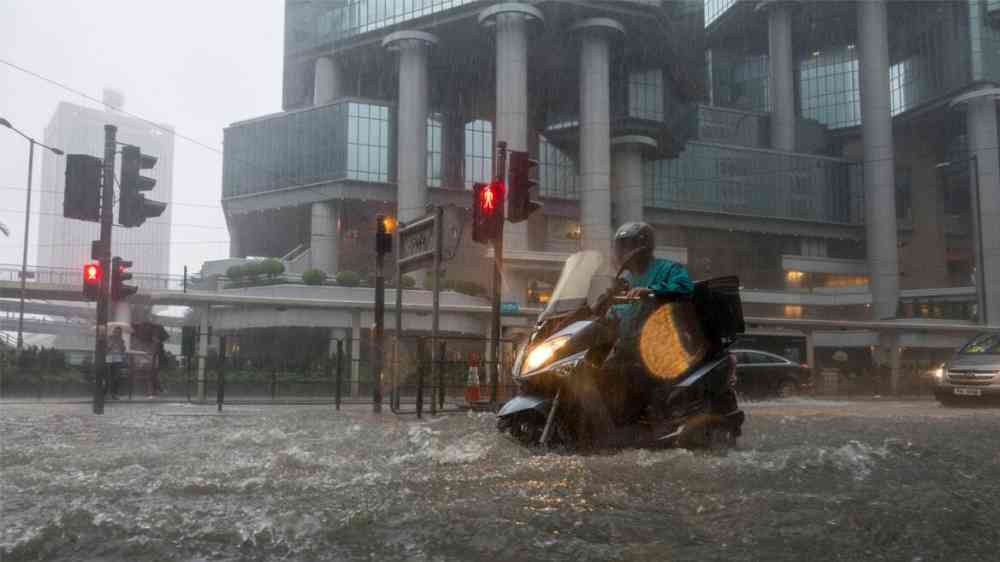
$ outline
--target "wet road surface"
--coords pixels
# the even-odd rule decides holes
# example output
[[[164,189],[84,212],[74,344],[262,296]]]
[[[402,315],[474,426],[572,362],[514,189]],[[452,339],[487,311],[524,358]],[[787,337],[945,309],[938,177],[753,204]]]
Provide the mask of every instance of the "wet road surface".
[[[0,404],[0,560],[12,560],[702,560],[1000,560],[1000,409],[945,409],[930,401],[849,403],[800,400],[749,404],[745,437],[737,449],[722,453],[634,450],[598,455],[529,452],[497,435],[491,414],[464,414],[424,421],[372,415],[361,409],[336,413],[329,407],[233,406],[220,416],[210,407],[187,405],[109,405],[106,416],[92,416],[87,405]]]

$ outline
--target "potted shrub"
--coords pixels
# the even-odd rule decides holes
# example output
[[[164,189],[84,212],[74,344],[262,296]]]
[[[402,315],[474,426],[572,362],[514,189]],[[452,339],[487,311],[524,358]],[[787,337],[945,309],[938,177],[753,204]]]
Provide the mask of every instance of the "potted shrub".
[[[322,285],[325,283],[327,276],[324,271],[317,269],[308,269],[302,275],[303,284],[314,286]]]
[[[346,287],[358,287],[361,283],[361,279],[358,273],[351,271],[341,271],[336,274],[335,279],[337,284]]]

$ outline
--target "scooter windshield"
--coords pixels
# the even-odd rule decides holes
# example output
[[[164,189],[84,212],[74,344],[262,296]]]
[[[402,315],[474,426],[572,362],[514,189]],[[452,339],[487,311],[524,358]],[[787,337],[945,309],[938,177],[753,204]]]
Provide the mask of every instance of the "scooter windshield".
[[[572,311],[585,304],[595,291],[594,284],[599,284],[601,292],[608,284],[607,277],[611,274],[606,271],[607,264],[604,256],[599,252],[590,250],[574,253],[566,262],[548,305],[539,318],[540,321],[552,316]]]

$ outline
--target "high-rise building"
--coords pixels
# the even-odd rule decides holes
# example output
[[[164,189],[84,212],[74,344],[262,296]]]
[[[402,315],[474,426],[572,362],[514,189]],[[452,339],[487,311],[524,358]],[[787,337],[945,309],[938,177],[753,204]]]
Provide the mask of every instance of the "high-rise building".
[[[60,103],[44,132],[45,143],[62,148],[67,154],[76,153],[104,157],[104,124],[118,126],[117,139],[119,143],[140,146],[143,153],[158,157],[156,166],[142,174],[157,180],[154,189],[146,194],[150,199],[169,203],[162,216],[148,220],[139,228],[113,227],[112,254],[132,261],[137,274],[164,275],[169,273],[170,261],[171,220],[174,138],[169,125],[156,125],[120,112],[123,103],[121,94],[107,89],[104,97],[105,109],[94,109],[64,102]],[[63,268],[74,271],[91,258],[91,241],[99,238],[99,224],[62,217],[65,179],[65,161],[46,152],[43,161],[37,263],[42,268]],[[149,278],[137,275],[138,284],[149,283]],[[115,167],[116,178],[120,171],[120,156]],[[116,203],[114,207],[117,215],[117,186],[116,182]]]
[[[874,320],[898,317],[1000,322],[1000,171],[995,98],[1000,92],[1000,3],[990,0],[820,2],[773,0],[582,1],[398,0],[286,1],[283,111],[227,127],[222,199],[231,233],[233,255],[289,256],[291,266],[370,271],[375,213],[396,212],[403,221],[421,214],[427,204],[471,205],[468,186],[491,175],[494,140],[532,152],[539,160],[541,210],[526,223],[507,226],[505,301],[542,301],[568,252],[581,248],[605,250],[614,227],[641,218],[656,228],[659,254],[686,263],[695,278],[732,274],[741,276],[746,314],[757,317]],[[465,239],[447,274],[489,283],[489,252]],[[865,339],[830,334],[823,345],[864,345]]]

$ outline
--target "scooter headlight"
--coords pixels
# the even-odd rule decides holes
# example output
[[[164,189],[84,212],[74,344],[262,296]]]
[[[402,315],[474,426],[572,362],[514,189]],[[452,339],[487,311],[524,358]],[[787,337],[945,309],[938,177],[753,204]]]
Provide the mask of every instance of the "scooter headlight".
[[[567,335],[550,339],[537,346],[528,353],[521,370],[524,373],[529,373],[536,370],[552,360],[555,356],[557,351],[565,345],[569,340],[571,336]]]

